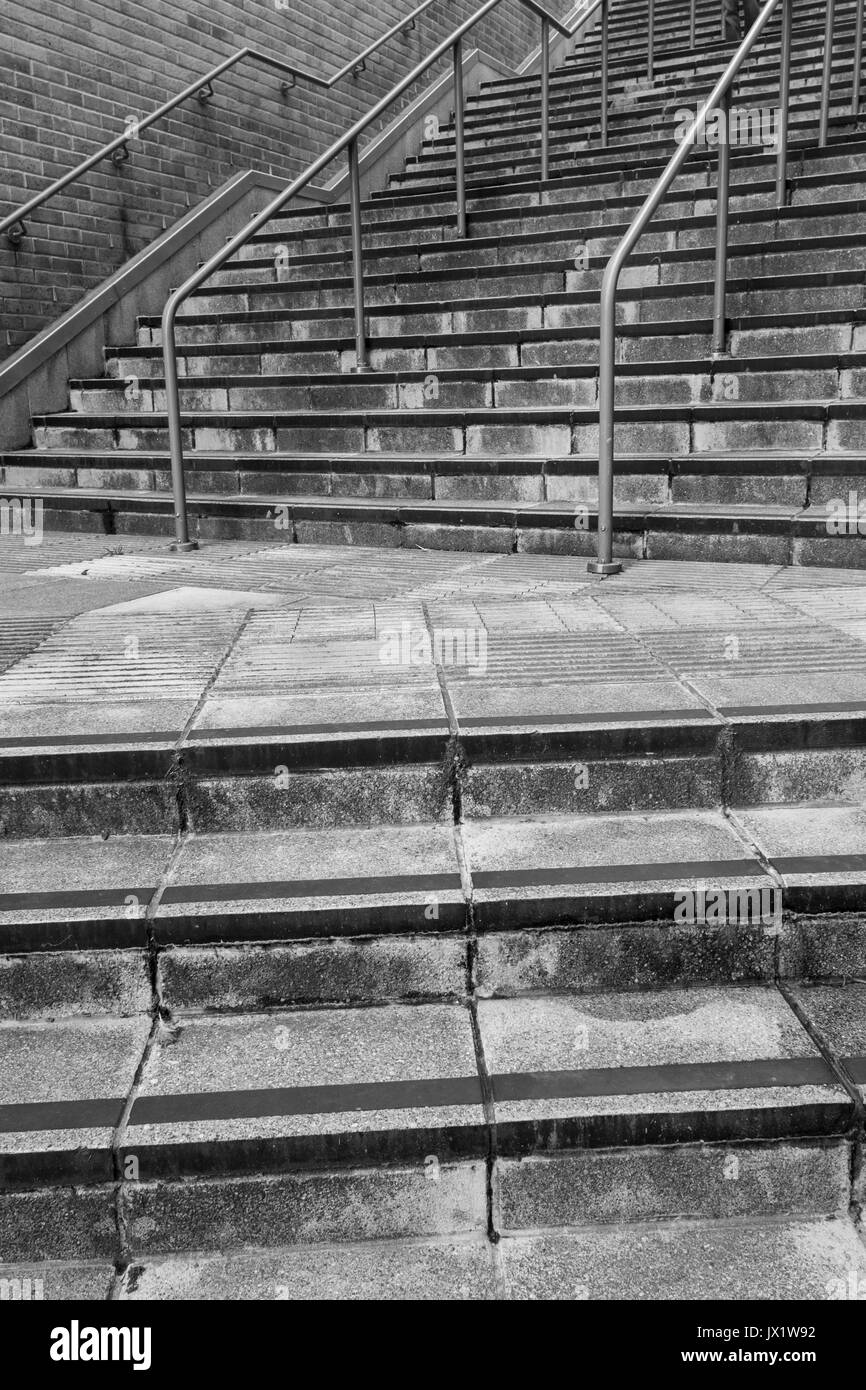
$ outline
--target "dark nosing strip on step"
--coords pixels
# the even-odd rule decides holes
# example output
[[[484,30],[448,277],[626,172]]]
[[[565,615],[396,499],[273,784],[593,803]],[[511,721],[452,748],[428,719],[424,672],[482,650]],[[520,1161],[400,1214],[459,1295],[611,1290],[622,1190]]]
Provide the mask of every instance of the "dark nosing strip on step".
[[[866,1085],[866,1055],[862,1055],[842,1059],[844,1066],[850,1075],[855,1084],[862,1085]]]
[[[526,886],[554,886],[560,884],[614,883],[640,881],[669,880],[676,883],[689,882],[697,878],[730,879],[759,876],[766,877],[765,870],[755,858],[724,861],[706,861],[579,867],[555,866],[538,869],[483,871],[473,870],[472,878],[475,889],[489,889]]]
[[[0,1105],[0,1133],[107,1128],[114,1129],[120,1120],[125,1102],[122,1098],[93,1099],[5,1104]]]
[[[162,905],[171,904],[291,898],[325,898],[349,896],[382,896],[390,894],[412,894],[445,891],[461,892],[461,879],[457,873],[404,875],[242,883],[172,885],[164,891],[161,901]]]
[[[435,730],[447,735],[448,726],[444,718],[435,719],[377,720],[372,721],[268,726],[234,728],[194,729],[188,737],[187,743],[194,744],[226,739],[269,738],[299,736],[311,734],[350,734],[360,732],[388,731],[396,729],[410,731],[414,730],[423,731]]]
[[[18,736],[0,738],[0,748],[44,747],[101,746],[153,743],[173,746],[181,736],[181,729],[163,732],[120,731],[100,734],[88,733],[61,735]]]
[[[711,720],[713,716],[706,708],[688,708],[672,710],[597,712],[584,714],[536,715],[521,713],[497,716],[465,716],[460,719],[462,729],[507,727],[514,726],[527,727],[538,726],[551,727],[590,724],[608,724],[658,722],[681,722],[685,720]]]
[[[586,1097],[643,1095],[670,1092],[733,1090],[767,1087],[786,1087],[839,1084],[833,1070],[823,1058],[817,1055],[812,1057],[689,1063],[636,1067],[593,1068],[571,1071],[550,1071],[493,1075],[494,1098],[500,1102]]]
[[[113,907],[119,912],[123,912],[129,899],[134,899],[137,904],[144,905],[150,901],[155,891],[155,884],[145,888],[108,888],[100,889],[0,893],[0,911],[85,908],[90,907]]]
[[[719,713],[726,717],[762,716],[771,715],[811,713],[843,713],[866,710],[866,699],[849,701],[817,702],[799,704],[769,705],[719,706]]]
[[[808,856],[770,857],[770,861],[775,869],[782,874],[808,874],[821,875],[829,873],[861,872],[866,870],[866,854],[849,853]]]
[[[422,1109],[481,1104],[481,1086],[477,1076],[412,1080],[139,1096],[132,1107],[129,1126],[185,1123],[304,1115]],[[833,1070],[821,1056],[670,1064],[657,1066],[589,1068],[583,1070],[495,1074],[491,1077],[494,1099],[503,1102],[661,1094],[675,1092],[741,1090],[757,1088],[839,1085]],[[119,1099],[102,1099],[0,1105],[0,1132],[93,1128],[115,1124],[123,1102]],[[849,1063],[858,1073],[866,1059],[856,1058]]]
[[[183,884],[166,887],[160,905],[172,905],[300,898],[378,897],[436,892],[462,892],[461,876],[448,872],[437,874],[247,882]],[[766,871],[757,859],[712,861],[688,861],[596,866],[554,866],[517,870],[473,871],[473,884],[476,889],[494,889],[571,884],[655,882],[690,883],[697,879],[739,879],[766,876]],[[151,889],[108,889],[0,894],[0,911],[110,906],[121,910],[128,896],[148,903],[155,890]],[[846,872],[866,868],[866,855],[844,855],[772,861],[779,872],[798,873]]]

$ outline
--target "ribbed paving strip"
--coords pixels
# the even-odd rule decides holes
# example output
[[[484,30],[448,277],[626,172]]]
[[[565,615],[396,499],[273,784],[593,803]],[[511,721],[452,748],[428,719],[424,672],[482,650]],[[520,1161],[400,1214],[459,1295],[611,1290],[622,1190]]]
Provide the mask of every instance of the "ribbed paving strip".
[[[866,628],[861,641],[840,642],[838,633],[819,623],[784,621],[772,624],[753,623],[738,629],[735,620],[725,631],[717,624],[704,628],[691,625],[686,631],[642,632],[642,639],[659,660],[681,674],[703,671],[717,672],[734,669],[743,675],[768,674],[781,676],[810,672],[850,671],[866,675]]]
[[[33,652],[63,624],[64,620],[50,617],[42,618],[35,617],[17,618],[13,617],[4,617],[0,627],[0,672],[4,671],[26,656]]]
[[[27,700],[46,702],[154,699],[195,699],[202,691],[218,659],[238,629],[239,621],[237,614],[165,615],[135,614],[116,616],[85,615],[71,620],[60,632],[44,641],[40,649],[0,676],[0,700],[12,702]]]

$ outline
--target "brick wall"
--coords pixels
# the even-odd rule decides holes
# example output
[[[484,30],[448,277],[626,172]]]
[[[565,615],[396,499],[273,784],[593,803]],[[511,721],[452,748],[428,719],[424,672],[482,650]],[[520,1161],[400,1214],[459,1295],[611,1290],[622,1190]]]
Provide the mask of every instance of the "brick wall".
[[[248,45],[301,62],[328,76],[413,8],[415,0],[240,0],[3,0],[0,41],[0,146],[7,160],[0,187],[4,215],[121,132],[128,118],[147,114],[237,48]],[[105,161],[30,217],[27,237],[15,251],[0,236],[0,359],[21,345],[237,171],[255,167],[288,176],[299,171],[477,6],[480,0],[437,0],[407,36],[398,35],[369,60],[366,71],[324,94],[301,81],[283,97],[280,74],[246,60],[217,81],[214,99],[205,107],[193,98],[130,144],[131,160],[118,166]],[[538,42],[538,19],[516,0],[508,0],[474,32],[481,46],[507,63],[518,64]],[[561,15],[570,7],[560,0],[551,7]]]

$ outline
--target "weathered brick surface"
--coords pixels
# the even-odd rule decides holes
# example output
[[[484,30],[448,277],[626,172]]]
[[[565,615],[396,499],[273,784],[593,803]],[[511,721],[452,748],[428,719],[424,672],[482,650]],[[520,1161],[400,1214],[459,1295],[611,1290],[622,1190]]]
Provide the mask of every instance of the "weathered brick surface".
[[[327,76],[414,8],[413,0],[379,0],[375,6],[347,0],[114,0],[5,0],[0,49],[0,138],[5,157],[0,206],[4,215],[122,131],[128,117],[141,118],[242,45],[294,59]],[[246,60],[219,80],[213,101],[204,107],[193,98],[130,144],[131,160],[117,167],[106,161],[31,216],[26,240],[15,250],[0,236],[0,358],[7,356],[238,170],[257,168],[288,177],[300,171],[477,5],[479,0],[441,0],[422,15],[410,35],[395,37],[369,61],[366,71],[324,94],[301,81],[284,98],[280,74]],[[484,50],[510,64],[521,61],[538,41],[537,19],[516,0],[508,0],[474,32]]]

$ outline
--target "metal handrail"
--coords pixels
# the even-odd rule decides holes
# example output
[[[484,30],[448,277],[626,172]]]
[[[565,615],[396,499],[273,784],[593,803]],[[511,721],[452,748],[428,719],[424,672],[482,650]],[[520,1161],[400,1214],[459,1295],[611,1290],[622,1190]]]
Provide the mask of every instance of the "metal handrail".
[[[9,241],[16,247],[26,234],[25,218],[34,210],[106,158],[112,158],[115,163],[125,162],[128,157],[128,142],[194,95],[204,104],[213,96],[212,84],[222,74],[246,58],[273,68],[292,77],[292,82],[284,82],[281,89],[284,94],[293,87],[299,77],[320,88],[328,91],[349,74],[356,76],[366,67],[366,60],[398,32],[407,32],[415,26],[415,19],[436,0],[423,0],[419,5],[328,78],[323,78],[303,65],[276,58],[248,46],[239,49],[150,114],[127,125],[123,132],[73,169],[0,221],[0,234],[6,232]]]
[[[616,357],[616,296],[619,277],[625,263],[691,153],[696,133],[705,131],[707,119],[717,108],[724,113],[726,124],[732,84],[779,5],[783,5],[775,194],[776,209],[783,209],[787,200],[787,157],[793,0],[768,0],[712,90],[605,268],[601,290],[599,356],[598,558],[589,562],[589,572],[606,575],[621,572],[622,563],[613,559],[614,406]],[[719,144],[713,318],[713,356],[725,357],[727,324],[725,312],[728,248],[728,219],[730,147],[727,128]],[[819,144],[825,144],[828,132],[835,0],[828,0],[825,30],[819,134]],[[864,0],[859,0],[855,44],[852,109],[857,114]]]
[[[358,140],[388,107],[450,49],[453,63],[457,228],[458,237],[466,236],[466,209],[463,107],[462,40],[470,30],[500,4],[502,0],[486,0],[477,11],[442,41],[342,136],[323,153],[310,166],[170,295],[162,314],[163,361],[177,549],[196,549],[196,543],[189,540],[181,417],[175,341],[175,322],[180,305],[243,247],[252,236],[286,206],[323,169],[345,150],[348,155],[356,351],[356,372],[369,371],[365,324],[359,149]],[[606,0],[594,0],[582,9],[571,30],[535,0],[520,1],[541,18],[542,74],[549,81],[549,64],[544,59],[551,26],[569,39]],[[549,121],[549,94],[542,94],[543,122]],[[542,152],[548,149],[549,142],[542,133]],[[542,179],[548,177],[542,158]]]

